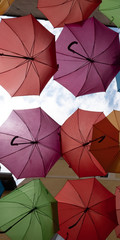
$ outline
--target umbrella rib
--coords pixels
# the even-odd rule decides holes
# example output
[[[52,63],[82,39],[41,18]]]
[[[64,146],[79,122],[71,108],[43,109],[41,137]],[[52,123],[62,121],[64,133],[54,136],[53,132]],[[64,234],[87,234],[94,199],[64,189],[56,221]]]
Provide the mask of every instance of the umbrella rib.
[[[5,158],[11,156],[11,155],[21,151],[26,148],[30,147],[31,145],[30,143],[30,145],[23,147],[20,149],[9,154],[2,157],[0,157],[0,160]]]
[[[107,48],[103,51],[97,55],[93,58],[94,60],[97,56],[98,58],[102,53],[103,55],[105,51],[106,53],[107,49],[108,51],[109,49],[114,42],[118,37],[118,35],[116,36],[115,37]],[[96,60],[95,59],[95,61],[96,61]]]
[[[117,115],[115,110],[114,113],[117,124],[118,128],[120,129],[119,121],[118,120]]]
[[[34,138],[31,131],[30,130],[24,119],[14,110],[15,113],[22,122],[22,124],[23,122],[25,126],[28,130],[30,134],[32,139],[34,140]]]
[[[13,31],[11,32],[15,32],[14,33],[17,37],[21,43],[27,55],[29,55],[29,53],[26,47],[23,42],[18,35],[14,30],[14,28],[13,30],[11,26],[8,25],[10,24],[8,24],[3,20],[6,25]]]
[[[103,83],[104,83],[104,81],[101,76],[96,66],[95,65],[94,63],[94,67],[97,73],[100,78],[102,85],[104,88],[105,91],[106,89]]]
[[[30,159],[35,147],[35,145],[33,145],[31,151],[27,160],[24,166],[19,174],[18,178],[20,178],[20,177],[27,165]]]
[[[118,142],[114,137],[110,136],[103,131],[105,130],[99,129],[100,128],[95,126],[97,123],[94,125],[93,125],[95,129],[100,130],[102,132],[101,137],[103,135],[111,139],[117,143],[118,143]],[[116,147],[115,145],[114,147]],[[117,145],[118,145],[119,144],[117,144]]]
[[[70,184],[71,184],[75,191],[78,196],[82,202],[85,207],[85,204],[79,193],[78,193],[74,187],[74,185],[72,184],[73,183],[68,180]]]

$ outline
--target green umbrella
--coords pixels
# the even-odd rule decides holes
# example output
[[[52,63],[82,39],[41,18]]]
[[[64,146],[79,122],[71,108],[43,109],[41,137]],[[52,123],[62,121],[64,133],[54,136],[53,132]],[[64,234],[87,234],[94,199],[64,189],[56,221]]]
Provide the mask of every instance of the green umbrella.
[[[35,179],[19,188],[18,188],[6,196],[1,199],[0,200],[0,234],[5,233],[13,240],[50,240],[54,234],[59,229],[58,224],[57,206],[57,202],[47,190],[39,179]]]
[[[110,19],[110,24],[113,23],[118,27],[120,27],[120,0],[102,0],[102,2],[99,7],[99,9],[106,17]]]

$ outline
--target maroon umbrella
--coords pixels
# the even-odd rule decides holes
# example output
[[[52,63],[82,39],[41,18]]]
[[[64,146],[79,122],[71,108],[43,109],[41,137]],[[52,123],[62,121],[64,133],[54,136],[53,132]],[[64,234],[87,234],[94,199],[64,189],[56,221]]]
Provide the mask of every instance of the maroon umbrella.
[[[85,21],[77,23],[65,25],[65,26],[57,41],[56,40],[57,61],[59,65],[59,68],[54,77],[56,81],[65,87],[70,91],[76,96],[88,94],[105,91],[112,80],[118,72],[120,68],[120,58],[119,35],[107,27],[94,18],[90,18]]]
[[[38,177],[44,177],[48,172],[61,155],[60,150],[60,126],[51,118],[40,108],[35,109],[21,110],[13,111],[4,124],[0,128],[0,162],[8,168],[17,178]]]

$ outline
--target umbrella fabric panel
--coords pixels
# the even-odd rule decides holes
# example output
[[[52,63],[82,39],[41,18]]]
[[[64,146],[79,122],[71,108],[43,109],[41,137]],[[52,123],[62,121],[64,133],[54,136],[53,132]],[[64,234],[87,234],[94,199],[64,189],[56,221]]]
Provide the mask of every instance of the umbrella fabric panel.
[[[0,162],[13,172],[14,172],[15,176],[19,178],[24,177],[36,177],[45,176],[53,165],[58,160],[61,155],[60,132],[60,126],[51,118],[40,108],[36,108],[38,109],[33,109],[13,111],[5,123],[1,126],[0,133],[0,142],[1,146],[0,153]]]
[[[31,15],[26,16],[17,18],[9,19],[4,19],[0,24],[1,37],[0,42],[0,65],[1,73],[0,71],[1,80],[1,84],[12,96],[21,95],[31,95],[35,94],[39,95],[42,90],[48,81],[57,70],[56,56],[55,45],[55,36],[51,33],[45,28]],[[30,79],[34,79],[34,83],[32,80]],[[7,80],[10,79],[10,81]]]
[[[64,86],[76,96],[103,91],[105,91],[112,80],[115,77],[119,70],[120,65],[119,64],[120,53],[119,42],[119,35],[110,29],[105,26],[94,18],[90,18],[82,23],[69,24],[65,26],[58,39],[56,42],[57,60],[59,68],[54,77],[56,81]],[[101,35],[105,36],[101,39]]]
[[[4,211],[4,214],[2,214],[2,219],[0,219],[0,229],[5,230],[11,226],[13,226],[7,231],[7,235],[11,237],[11,239],[27,239],[25,240],[30,239],[32,240],[34,236],[36,240],[37,239],[45,239],[45,240],[49,239],[53,236],[55,228],[53,222],[53,221],[57,221],[55,225],[58,230],[57,213],[56,214],[57,207],[57,203],[50,193],[47,190],[40,181],[41,180],[33,180],[27,184],[17,189],[2,199],[1,198],[0,206],[1,212]],[[47,226],[47,230],[46,232],[46,228]],[[52,218],[53,215],[53,220]]]
[[[61,0],[57,1],[57,5],[55,0],[52,0],[51,2],[47,0],[43,1],[39,0],[38,3],[38,8],[49,20],[53,25],[55,27],[62,27],[66,24],[83,21],[84,20],[88,18],[94,10],[98,7],[101,2],[100,0],[91,0],[93,1],[79,0],[74,1],[72,0]]]

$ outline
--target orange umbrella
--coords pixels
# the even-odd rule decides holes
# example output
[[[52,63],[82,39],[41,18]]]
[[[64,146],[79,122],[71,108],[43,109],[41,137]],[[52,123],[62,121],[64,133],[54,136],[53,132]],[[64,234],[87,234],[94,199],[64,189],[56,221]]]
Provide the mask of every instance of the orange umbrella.
[[[101,0],[89,0],[91,1],[85,0],[50,0],[38,0],[38,8],[49,20],[52,23],[54,27],[63,27],[65,23],[66,24],[82,21],[88,18],[92,13],[99,5],[101,2]]]
[[[94,125],[93,128],[93,134],[92,138],[93,140],[101,137],[102,139],[102,141],[92,141],[91,143],[90,150],[91,152],[94,156],[100,163],[107,172],[114,172],[119,173],[120,171],[120,131],[116,128],[114,126],[117,125],[117,122],[114,122],[114,125],[108,120],[109,118],[110,120],[110,116],[107,118],[107,117],[102,120]],[[112,114],[111,116],[113,116],[113,112]]]
[[[13,2],[15,0],[0,0],[0,15],[4,14],[8,9]]]

